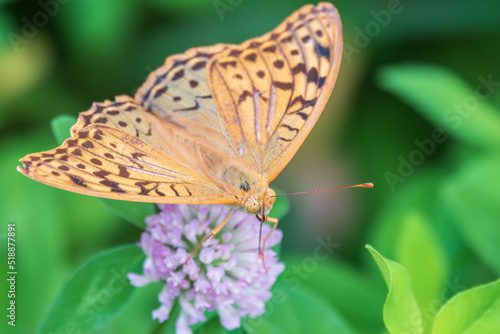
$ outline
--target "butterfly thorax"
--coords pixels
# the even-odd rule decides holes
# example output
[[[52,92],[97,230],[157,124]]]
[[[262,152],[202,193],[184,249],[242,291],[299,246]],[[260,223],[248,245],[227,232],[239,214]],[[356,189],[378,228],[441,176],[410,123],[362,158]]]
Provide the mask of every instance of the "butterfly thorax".
[[[237,201],[236,205],[242,208],[249,214],[267,215],[271,209],[275,201],[275,192],[269,188],[267,181],[254,172],[248,170],[242,166],[234,165],[227,165],[221,168],[220,176],[224,183],[233,187],[233,192],[236,193]]]

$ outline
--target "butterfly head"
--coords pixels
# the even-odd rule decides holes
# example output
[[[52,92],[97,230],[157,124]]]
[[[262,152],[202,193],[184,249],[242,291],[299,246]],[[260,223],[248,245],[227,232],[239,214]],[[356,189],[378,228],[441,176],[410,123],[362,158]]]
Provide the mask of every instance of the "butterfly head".
[[[249,196],[244,204],[245,209],[247,213],[252,214],[264,216],[269,213],[275,201],[275,193],[272,189],[268,188],[264,190],[259,194],[254,195],[256,196]]]

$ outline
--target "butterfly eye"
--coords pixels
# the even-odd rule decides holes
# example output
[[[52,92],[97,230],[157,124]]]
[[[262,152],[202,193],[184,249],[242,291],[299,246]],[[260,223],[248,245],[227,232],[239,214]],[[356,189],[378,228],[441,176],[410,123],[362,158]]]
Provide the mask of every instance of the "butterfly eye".
[[[260,214],[261,212],[261,206],[257,199],[253,197],[251,197],[246,201],[245,206],[245,208],[248,214]]]

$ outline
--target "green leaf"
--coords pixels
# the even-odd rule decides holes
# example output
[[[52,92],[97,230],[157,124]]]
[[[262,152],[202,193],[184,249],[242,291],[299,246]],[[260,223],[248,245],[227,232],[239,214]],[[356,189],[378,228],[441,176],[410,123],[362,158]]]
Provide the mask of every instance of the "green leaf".
[[[38,334],[75,332],[86,333],[98,329],[113,320],[127,303],[134,289],[125,275],[129,272],[139,271],[144,260],[144,255],[141,249],[132,245],[126,245],[102,252],[93,257],[76,270],[65,284],[43,320],[37,332]]]
[[[71,136],[70,129],[76,122],[77,120],[75,117],[67,115],[61,115],[54,118],[51,122],[51,127],[58,144],[61,145],[65,140]]]
[[[289,200],[285,198],[277,198],[272,210],[270,214],[271,216],[276,218],[279,220],[283,219],[283,218],[288,212],[290,207]]]
[[[419,334],[423,333],[422,316],[412,290],[410,277],[406,269],[396,262],[386,259],[381,255],[371,246],[367,245],[366,247],[370,252],[380,269],[389,290],[383,312],[384,322],[390,333],[412,333]]]
[[[222,334],[237,333],[242,332],[241,329],[237,329],[233,331],[230,331],[226,329],[221,325],[220,320],[218,316],[215,316],[208,320],[200,326],[199,326],[194,330],[194,334]],[[165,332],[164,334],[175,333],[173,332]]]
[[[332,258],[333,254],[328,253],[333,249],[317,246],[313,256],[290,259],[285,261],[286,267],[285,271],[280,275],[280,279],[292,289],[298,289],[303,286],[325,299],[354,327],[361,333],[378,332],[380,328],[384,326],[379,313],[382,308],[385,298],[385,288],[381,282],[372,278],[367,274]]]
[[[441,297],[440,297],[447,274],[447,261],[442,248],[433,231],[430,227],[429,221],[422,214],[409,212],[402,221],[400,234],[397,239],[396,250],[396,259],[408,272],[412,280],[412,285],[415,297],[421,310],[432,310],[436,309],[436,303],[441,304]],[[431,322],[434,314],[426,312],[424,320]]]
[[[319,334],[323,333],[327,334],[332,333],[355,333],[342,317],[327,303],[320,297],[304,288],[294,290],[288,285],[279,282],[272,288],[273,296],[267,303],[265,313],[261,316],[255,319],[247,318],[242,323],[242,327],[246,333],[251,334],[255,333],[262,334],[290,334],[315,333]]]
[[[155,326],[156,326],[155,330],[150,333],[155,334],[163,334],[174,333],[176,332],[176,328],[175,326],[176,322],[181,310],[181,308],[178,302],[178,299],[175,299],[167,320],[159,324],[156,320],[155,322]]]
[[[120,217],[142,229],[146,228],[145,218],[150,215],[156,213],[156,205],[152,203],[142,203],[108,199],[100,198],[103,204]],[[53,119],[51,123],[53,132],[59,144],[62,144],[66,138],[70,137],[70,129],[76,122],[76,118],[70,116],[62,115]]]
[[[441,309],[437,315],[434,324],[432,333],[439,334],[453,334],[457,333],[464,334],[477,334],[498,333],[500,326],[500,280],[491,283],[475,287],[459,293],[449,300]]]
[[[500,206],[498,202],[500,195],[500,160],[497,156],[472,159],[464,164],[456,174],[452,176],[443,191],[443,196],[445,204],[452,209],[454,219],[468,244],[490,267],[500,274],[500,242],[500,226],[498,218],[500,214]]]
[[[101,198],[100,199],[102,203],[116,214],[125,220],[133,224],[142,229],[146,228],[145,218],[150,215],[154,214],[157,212],[155,204],[151,203],[133,202]]]
[[[449,258],[457,255],[463,246],[457,238],[459,238],[459,232],[452,220],[450,216],[450,209],[442,205],[440,195],[440,191],[443,186],[443,181],[449,177],[451,169],[453,165],[446,163],[434,166],[434,169],[426,168],[410,176],[397,192],[397,196],[393,196],[383,205],[381,213],[372,225],[372,234],[369,239],[371,244],[380,252],[386,256],[392,258],[396,258],[396,242],[399,238],[402,232],[402,221],[407,219],[409,212],[414,212],[425,213],[425,217],[432,222],[434,230],[439,236],[439,241],[443,244]]]
[[[135,290],[123,311],[111,323],[100,330],[92,332],[92,334],[125,333],[137,333],[160,334],[163,328],[169,326],[162,326],[170,320],[160,324],[157,321],[152,319],[152,311],[160,307],[160,303],[158,297],[165,285],[165,282],[160,281],[135,289]],[[175,312],[175,305],[172,311]],[[171,331],[170,333],[175,333],[175,331]]]
[[[486,100],[498,89],[497,84],[488,84],[492,76],[479,76],[475,82],[473,88],[454,73],[440,66],[421,64],[404,64],[402,65],[394,65],[383,68],[379,73],[378,78],[379,85],[383,88],[399,97],[415,108],[434,124],[465,143],[485,148],[496,150],[500,144],[500,113]]]
[[[68,46],[74,49],[73,52],[80,52],[79,56],[88,59],[97,59],[101,57],[111,57],[123,51],[123,47],[127,42],[127,36],[130,32],[135,22],[134,15],[137,11],[133,1],[129,1],[125,2],[117,0],[113,0],[103,3],[97,0],[90,0],[83,2],[73,2],[63,8],[61,17],[62,25],[68,27],[60,32],[65,39]],[[83,18],[90,15],[93,17],[92,22]],[[89,45],[94,46],[89,49]]]

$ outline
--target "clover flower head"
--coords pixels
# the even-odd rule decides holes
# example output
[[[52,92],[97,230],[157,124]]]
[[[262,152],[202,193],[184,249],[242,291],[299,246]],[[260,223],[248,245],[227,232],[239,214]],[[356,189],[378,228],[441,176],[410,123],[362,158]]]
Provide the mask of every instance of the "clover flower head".
[[[176,298],[181,308],[176,324],[177,333],[191,333],[189,326],[206,320],[204,311],[217,311],[222,325],[229,330],[240,327],[242,316],[256,317],[264,313],[265,302],[271,298],[270,289],[278,276],[284,269],[284,265],[278,261],[277,254],[269,248],[281,242],[282,234],[281,230],[275,230],[267,242],[264,257],[267,268],[266,272],[259,257],[258,246],[260,223],[257,218],[240,211],[235,211],[222,230],[204,243],[197,254],[185,263],[189,255],[203,238],[225,218],[230,209],[224,205],[183,205],[159,204],[161,212],[146,218],[147,228],[141,237],[139,244],[147,256],[143,266],[144,276],[129,272],[128,277],[133,285],[138,287],[160,281],[166,283],[159,295],[160,307],[153,311],[153,317],[161,322],[168,319]],[[270,231],[270,227],[264,224],[261,235],[266,236]]]

